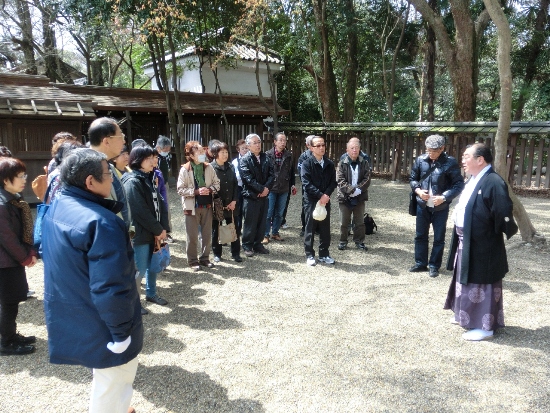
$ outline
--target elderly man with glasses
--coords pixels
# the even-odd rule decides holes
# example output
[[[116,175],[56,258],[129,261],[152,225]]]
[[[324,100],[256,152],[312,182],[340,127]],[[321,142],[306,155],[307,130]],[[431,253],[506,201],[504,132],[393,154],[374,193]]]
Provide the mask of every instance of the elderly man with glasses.
[[[460,168],[455,158],[449,156],[444,152],[445,146],[445,137],[438,135],[427,136],[425,143],[426,153],[418,156],[414,163],[410,177],[410,185],[417,199],[415,248],[415,264],[409,272],[420,272],[429,271],[430,277],[438,277],[441,265],[445,243],[446,225],[449,212],[449,207],[453,199],[460,195],[464,187],[464,180],[461,174]],[[429,225],[433,225],[434,239],[430,256],[428,261]]]
[[[125,143],[125,136],[122,132],[116,120],[108,117],[104,117],[93,120],[88,130],[88,137],[91,148],[106,155],[107,161],[119,156]],[[109,164],[109,168],[113,173],[114,179],[109,199],[122,202],[123,207],[119,215],[125,222],[128,229],[131,227],[131,213],[127,201],[125,192],[121,182],[116,174],[114,165]]]

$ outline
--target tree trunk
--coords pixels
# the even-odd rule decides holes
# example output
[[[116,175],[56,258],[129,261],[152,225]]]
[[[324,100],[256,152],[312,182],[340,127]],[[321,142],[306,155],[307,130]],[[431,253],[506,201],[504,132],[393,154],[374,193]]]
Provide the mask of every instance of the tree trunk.
[[[358,38],[356,30],[356,20],[355,9],[353,0],[345,0],[346,7],[347,35],[347,62],[344,70],[343,117],[342,121],[347,122],[353,122],[355,117],[355,104],[357,87],[358,71],[359,66],[358,59]]]
[[[326,0],[313,0],[313,7],[316,26],[321,43],[319,62],[321,69],[321,76],[316,76],[315,78],[319,85],[319,91],[324,120],[328,122],[338,122],[340,119],[336,78],[334,73],[328,35],[328,31],[326,17]]]
[[[451,41],[442,17],[439,13],[436,14],[425,0],[410,0],[416,9],[433,29],[449,71],[454,93],[454,121],[474,121],[476,110],[476,78],[475,74],[478,63],[476,59],[476,38],[475,25],[470,15],[470,3],[459,0],[450,0],[451,10],[453,17],[455,29],[454,42]]]
[[[34,42],[32,30],[32,22],[28,2],[24,0],[16,0],[16,5],[18,17],[20,22],[21,34],[21,39],[12,38],[12,42],[19,44],[24,56],[25,66],[25,74],[37,75],[38,74],[34,51]]]
[[[90,61],[91,77],[91,84],[101,86],[105,85],[105,81],[103,67],[106,60],[102,57],[92,57]],[[95,45],[100,44],[101,38],[101,34],[99,30],[100,29],[96,29],[92,36],[92,40],[91,44]]]
[[[509,23],[498,1],[499,0],[484,0],[484,3],[491,17],[497,28],[498,42],[498,51],[497,56],[500,84],[500,109],[498,126],[495,138],[495,159],[494,163],[495,169],[507,182],[507,174],[506,159],[508,136],[511,120],[512,86],[512,78],[510,64],[510,53],[512,40]],[[513,212],[518,225],[523,240],[529,242],[536,242],[541,244],[545,244],[546,240],[542,234],[537,234],[536,230],[533,226],[525,209],[519,200],[509,187],[514,205]]]
[[[178,73],[176,54],[177,50],[173,40],[171,25],[171,20],[167,19],[166,23],[167,27],[167,34],[168,42],[172,59],[171,58],[172,66],[172,78],[174,98],[174,104],[176,112],[177,124],[180,127],[175,131],[179,133],[173,134],[174,144],[176,148],[176,158],[179,165],[183,164],[183,154],[181,150],[182,145],[181,144],[180,134],[183,127],[183,116],[179,96]]]
[[[431,26],[427,24],[426,51],[425,57],[427,70],[426,71],[426,80],[425,97],[427,100],[427,111],[426,120],[432,122],[435,120],[435,73],[436,51],[436,40],[435,33]],[[430,0],[429,3],[431,9],[436,13],[438,12],[437,0]]]
[[[537,13],[533,35],[531,39],[525,47],[527,57],[526,62],[525,72],[514,116],[514,121],[521,121],[525,104],[529,97],[531,84],[535,76],[537,75],[539,67],[536,62],[543,49],[543,47],[548,35],[546,29],[549,17],[548,15],[549,7],[549,0],[540,0],[540,5]]]
[[[393,123],[393,107],[395,88],[396,77],[395,76],[395,70],[398,52],[399,52],[404,36],[406,26],[410,9],[410,4],[408,1],[407,5],[407,9],[404,17],[402,23],[403,24],[399,39],[394,51],[392,61],[390,76],[390,88],[388,105],[389,121]]]

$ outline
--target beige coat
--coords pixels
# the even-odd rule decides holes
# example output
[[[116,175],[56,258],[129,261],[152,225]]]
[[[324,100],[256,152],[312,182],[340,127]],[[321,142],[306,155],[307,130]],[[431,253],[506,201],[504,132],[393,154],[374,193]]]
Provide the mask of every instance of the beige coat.
[[[193,170],[189,162],[183,165],[178,176],[177,189],[178,194],[182,197],[182,204],[184,211],[189,210],[191,211],[191,215],[195,215],[195,184]],[[205,162],[204,164],[205,180],[206,187],[210,188],[213,194],[217,193],[220,188],[220,182],[213,168],[209,163]]]

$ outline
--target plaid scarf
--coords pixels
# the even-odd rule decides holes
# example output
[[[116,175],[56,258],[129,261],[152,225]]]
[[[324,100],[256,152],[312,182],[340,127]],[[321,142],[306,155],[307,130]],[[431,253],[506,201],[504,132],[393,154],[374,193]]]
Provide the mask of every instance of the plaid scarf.
[[[280,167],[282,164],[283,159],[283,155],[284,151],[282,152],[278,152],[275,148],[274,152],[275,160],[276,165]]]
[[[23,242],[27,245],[32,246],[34,242],[33,233],[33,223],[32,214],[28,203],[19,198],[10,200],[9,203],[13,205],[21,210],[23,229]]]

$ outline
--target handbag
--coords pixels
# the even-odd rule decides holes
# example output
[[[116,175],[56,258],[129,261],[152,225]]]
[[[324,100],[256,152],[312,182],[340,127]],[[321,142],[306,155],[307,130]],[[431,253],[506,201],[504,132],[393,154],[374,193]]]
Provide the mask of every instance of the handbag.
[[[373,218],[367,213],[365,213],[364,218],[365,230],[365,234],[368,235],[372,235],[374,232],[375,227],[377,233],[377,226]]]
[[[417,206],[418,204],[416,194],[412,189],[409,195],[409,215],[414,216],[418,215],[417,214]],[[419,184],[421,184],[431,173],[435,167],[435,166],[430,168],[424,176],[419,180]]]
[[[221,198],[220,197],[216,197],[213,195],[213,219],[218,221],[220,222],[224,220],[224,211],[223,202]]]
[[[237,234],[234,222],[233,211],[232,212],[232,222],[228,224],[222,225],[223,221],[220,221],[218,229],[218,244],[228,244],[233,242],[237,240]]]
[[[150,271],[156,273],[160,273],[166,269],[170,264],[171,259],[170,255],[170,251],[168,243],[164,242],[161,243],[157,238],[153,252],[150,265]]]

